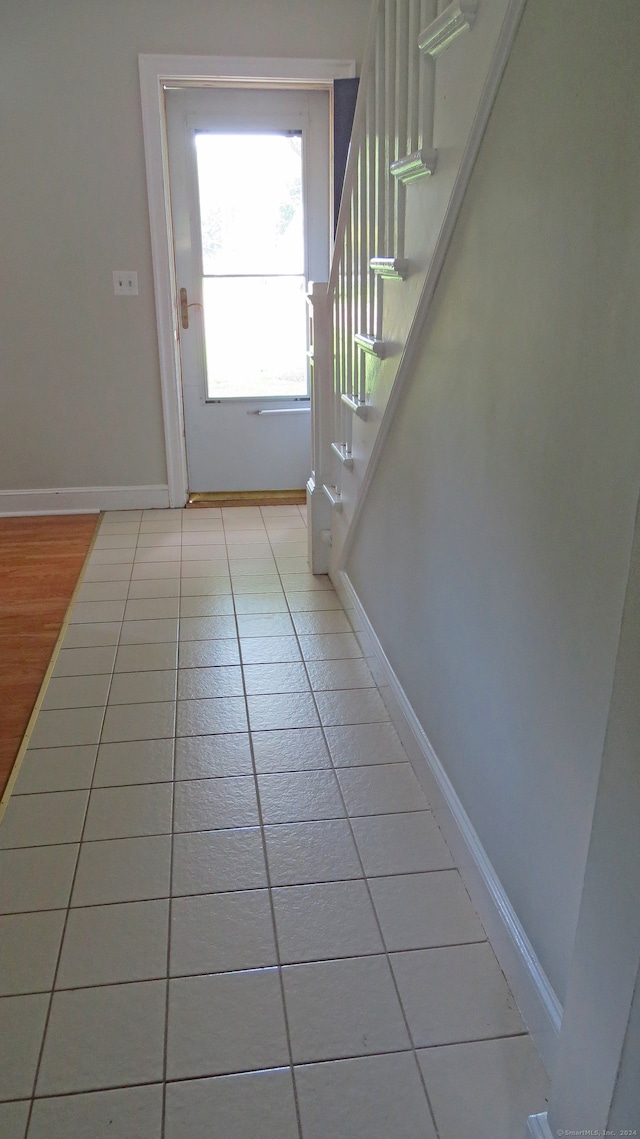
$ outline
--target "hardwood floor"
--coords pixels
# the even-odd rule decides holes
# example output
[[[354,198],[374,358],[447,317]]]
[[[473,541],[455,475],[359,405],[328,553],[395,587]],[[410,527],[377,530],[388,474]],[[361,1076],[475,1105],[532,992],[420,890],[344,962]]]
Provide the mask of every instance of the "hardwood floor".
[[[68,606],[89,548],[99,517],[94,514],[36,517],[0,518],[0,795],[6,785],[53,651]]]

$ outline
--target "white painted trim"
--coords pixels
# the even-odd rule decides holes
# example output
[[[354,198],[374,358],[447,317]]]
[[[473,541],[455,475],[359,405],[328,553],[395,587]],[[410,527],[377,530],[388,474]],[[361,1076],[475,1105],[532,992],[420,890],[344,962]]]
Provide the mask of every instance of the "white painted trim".
[[[554,1139],[553,1135],[549,1126],[548,1121],[547,1112],[535,1115],[529,1115],[527,1123],[527,1135],[535,1139]]]
[[[423,149],[401,157],[392,163],[390,167],[390,172],[402,185],[407,185],[425,176],[430,176],[434,175],[437,167],[438,153],[436,149]]]
[[[340,557],[341,566],[346,564],[361,513],[382,454],[399,404],[407,384],[413,374],[413,366],[422,340],[421,336],[464,198],[472,176],[474,166],[523,11],[527,0],[511,0],[500,30],[493,57],[456,178],[444,219],[429,266],[418,304],[391,392],[384,411],[350,521]]]
[[[336,512],[341,513],[343,509],[343,505],[339,490],[334,486],[323,484],[322,489],[331,506]]]
[[[372,334],[358,332],[354,336],[354,340],[356,344],[360,349],[383,360],[388,354],[388,342],[378,338]]]
[[[157,485],[85,487],[0,490],[0,516],[72,514],[77,513],[97,513],[107,510],[167,508],[170,504],[167,484]]]
[[[367,419],[369,411],[369,405],[358,400],[346,393],[343,393],[340,400],[359,418],[363,420]]]
[[[418,41],[418,48],[424,54],[434,59],[451,46],[462,35],[471,30],[474,24],[477,8],[477,0],[454,0],[438,17],[421,32]]]
[[[553,1071],[562,1015],[561,1006],[507,895],[467,814],[441,762],[437,756],[389,661],[361,602],[346,572],[340,571],[334,583],[348,614],[353,614],[352,624],[367,656],[373,657],[372,668],[389,712],[451,848],[453,855],[536,1046],[548,1071]]]
[[[184,506],[187,497],[188,482],[183,414],[177,317],[178,307],[174,264],[172,223],[169,197],[168,156],[163,83],[202,84],[258,81],[267,84],[329,85],[334,78],[350,78],[356,75],[355,61],[205,56],[155,55],[141,54],[139,58],[139,67],[155,300],[157,324],[169,498],[170,506]]]

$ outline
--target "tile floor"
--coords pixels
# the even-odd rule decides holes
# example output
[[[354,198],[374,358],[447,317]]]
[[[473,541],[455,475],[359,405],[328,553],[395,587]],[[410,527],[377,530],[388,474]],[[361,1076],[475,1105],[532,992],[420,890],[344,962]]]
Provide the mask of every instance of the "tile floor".
[[[436,1139],[520,1139],[527,1114],[544,1110],[547,1081],[489,944],[328,578],[308,574],[303,508],[244,508],[226,510],[111,512],[104,519],[0,833],[0,1139]]]

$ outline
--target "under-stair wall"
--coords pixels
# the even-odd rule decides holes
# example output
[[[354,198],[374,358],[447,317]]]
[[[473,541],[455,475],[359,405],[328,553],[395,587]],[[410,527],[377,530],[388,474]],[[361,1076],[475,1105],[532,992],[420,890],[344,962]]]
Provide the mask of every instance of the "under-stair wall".
[[[350,597],[418,769],[431,784],[477,904],[484,891],[494,908],[493,942],[550,1068],[568,979],[611,693],[640,480],[640,390],[636,378],[640,349],[640,208],[638,204],[640,109],[640,10],[630,2],[576,6],[573,0],[528,0],[413,361],[350,535],[348,493],[333,524],[332,576]],[[366,396],[373,406],[389,381],[384,362],[371,377]],[[368,418],[354,430],[354,470],[359,440],[374,427]],[[470,49],[475,29],[454,50]]]
[[[327,384],[333,389],[328,419],[319,411],[310,497],[312,524],[312,563],[317,573],[329,564],[337,571],[348,554],[349,542],[406,379],[451,234],[525,1],[521,0],[374,0],[327,298],[326,307],[318,290],[314,299],[316,340],[331,344],[330,361],[314,351],[316,403],[325,401]],[[331,553],[321,550],[319,534],[331,528]]]

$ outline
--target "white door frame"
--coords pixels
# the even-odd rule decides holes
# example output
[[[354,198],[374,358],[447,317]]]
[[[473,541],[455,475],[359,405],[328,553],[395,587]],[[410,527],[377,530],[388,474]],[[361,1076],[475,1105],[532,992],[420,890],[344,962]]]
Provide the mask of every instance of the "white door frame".
[[[167,139],[164,96],[164,85],[251,85],[262,83],[274,86],[330,86],[334,78],[353,78],[356,73],[354,60],[325,60],[140,54],[139,62],[143,128],[151,238],[153,272],[167,466],[167,476],[170,507],[182,507],[187,501],[188,485],[182,401],[181,363],[177,330],[177,291],[173,253],[173,231],[170,206]]]

